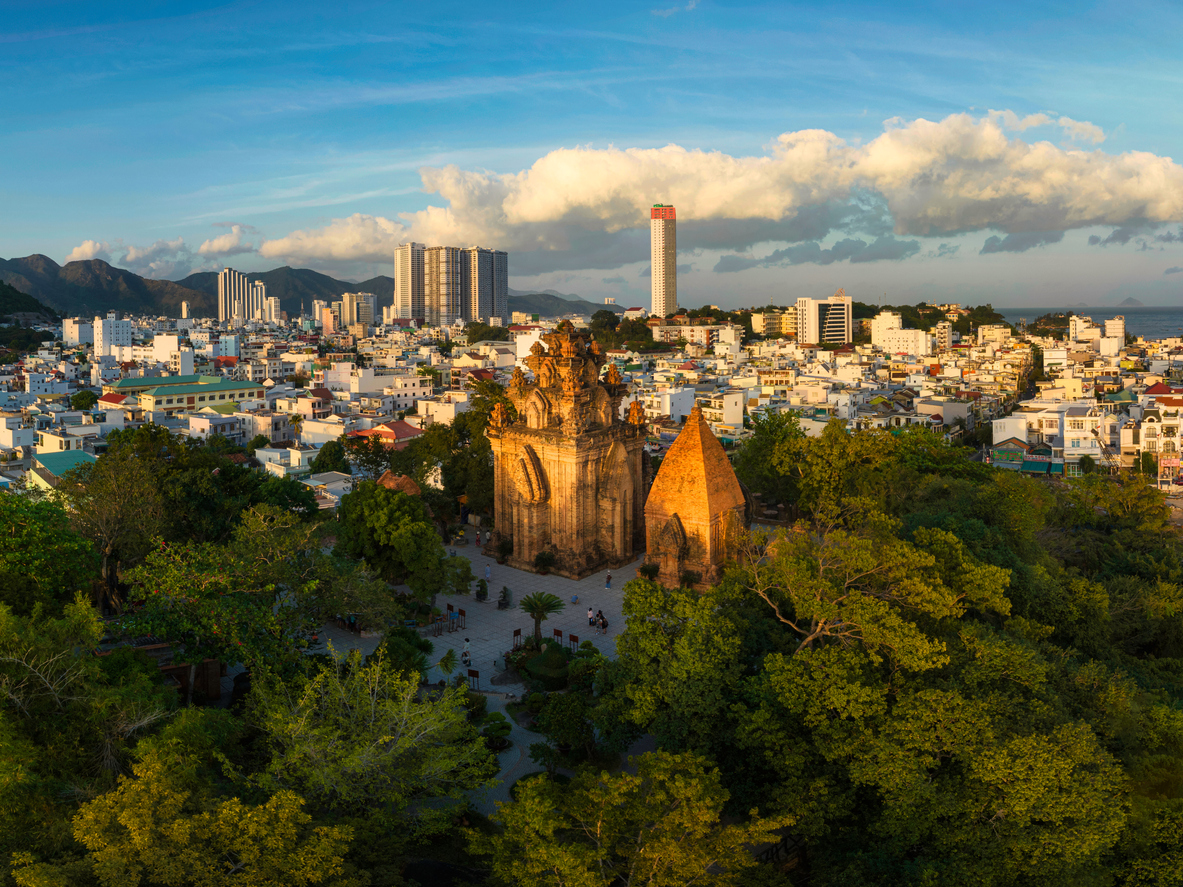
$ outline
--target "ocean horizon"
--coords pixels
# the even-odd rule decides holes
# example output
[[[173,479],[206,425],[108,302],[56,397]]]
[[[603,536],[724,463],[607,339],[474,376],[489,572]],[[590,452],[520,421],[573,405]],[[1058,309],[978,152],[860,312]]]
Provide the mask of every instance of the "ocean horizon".
[[[1039,317],[1049,313],[1070,311],[1076,314],[1088,316],[1098,324],[1117,316],[1125,316],[1127,334],[1157,339],[1183,336],[1183,306],[1148,306],[1134,307],[1122,306],[1088,307],[1055,306],[1041,307],[1036,306],[1024,308],[997,308],[1007,322],[1016,325],[1024,320],[1029,324]]]

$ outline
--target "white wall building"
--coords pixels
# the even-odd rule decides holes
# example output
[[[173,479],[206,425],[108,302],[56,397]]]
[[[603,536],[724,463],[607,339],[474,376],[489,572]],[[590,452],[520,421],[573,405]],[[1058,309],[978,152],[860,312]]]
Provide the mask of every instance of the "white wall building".
[[[63,329],[62,338],[65,346],[71,347],[94,342],[94,327],[92,323],[83,321],[79,318],[68,318],[63,320]]]
[[[852,300],[840,288],[836,293],[827,299],[820,300],[801,298],[796,301],[797,321],[797,341],[804,344],[849,343],[853,338],[853,329]]]
[[[119,346],[131,346],[133,342],[134,327],[132,322],[127,320],[118,320],[116,312],[110,311],[105,318],[96,317],[93,324],[94,344],[94,355],[99,356],[110,356],[115,353],[114,349]]]

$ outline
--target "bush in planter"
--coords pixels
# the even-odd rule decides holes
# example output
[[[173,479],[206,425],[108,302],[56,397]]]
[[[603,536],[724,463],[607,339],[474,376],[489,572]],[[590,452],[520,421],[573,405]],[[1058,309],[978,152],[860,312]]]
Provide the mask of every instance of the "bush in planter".
[[[687,570],[680,575],[680,582],[683,587],[688,588],[692,588],[701,582],[701,573]]]
[[[525,702],[526,708],[532,714],[538,714],[545,705],[547,696],[543,693],[533,693],[526,697]]]
[[[554,552],[547,550],[539,551],[534,560],[533,567],[543,573],[547,573],[554,565],[556,559]]]
[[[511,744],[509,737],[512,731],[512,726],[506,717],[498,711],[487,715],[482,725],[481,734],[485,739],[488,746],[491,750],[503,750]]]
[[[659,575],[660,569],[659,564],[647,563],[640,566],[637,571],[640,576],[651,581],[655,581]]]
[[[497,554],[497,558],[500,563],[504,563],[513,552],[513,540],[504,537],[498,540],[496,548]]]
[[[488,597],[488,582],[482,578],[477,581],[476,601],[486,601]]]
[[[485,695],[471,691],[466,694],[464,703],[468,713],[467,717],[469,721],[474,723],[486,717],[486,713],[488,700]],[[493,715],[488,715],[488,717],[493,717]]]

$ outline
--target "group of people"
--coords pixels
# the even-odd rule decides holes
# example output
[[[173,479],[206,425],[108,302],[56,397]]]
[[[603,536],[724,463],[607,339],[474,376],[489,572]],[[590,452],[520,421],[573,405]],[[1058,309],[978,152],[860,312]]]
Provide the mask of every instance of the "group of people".
[[[593,608],[589,606],[587,612],[589,627],[594,627],[596,635],[605,634],[607,630],[608,624],[607,620],[601,610],[593,611]]]

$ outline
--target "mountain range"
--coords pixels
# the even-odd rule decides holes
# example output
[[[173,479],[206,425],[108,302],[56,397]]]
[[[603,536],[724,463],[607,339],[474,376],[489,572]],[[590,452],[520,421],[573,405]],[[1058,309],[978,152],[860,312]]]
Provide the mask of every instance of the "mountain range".
[[[64,316],[92,317],[113,310],[126,314],[151,314],[180,317],[182,301],[189,301],[191,316],[217,316],[217,272],[199,272],[177,281],[144,278],[99,259],[70,262],[63,266],[43,255],[34,255],[0,261],[0,281],[44,303]],[[369,292],[377,295],[379,309],[393,302],[393,278],[383,275],[360,282],[343,281],[309,269],[285,267],[247,274],[248,279],[264,281],[269,296],[279,296],[282,310],[293,316],[311,308],[313,299],[332,301],[347,292]],[[589,314],[604,308],[621,312],[621,307],[601,305],[551,290],[540,292],[509,290],[509,310],[552,316],[575,313]]]

